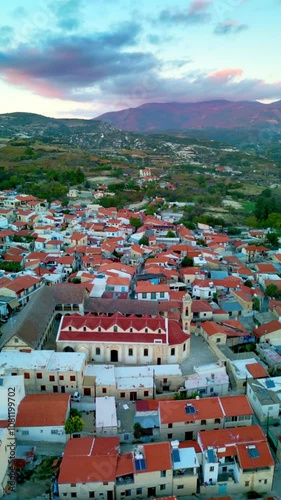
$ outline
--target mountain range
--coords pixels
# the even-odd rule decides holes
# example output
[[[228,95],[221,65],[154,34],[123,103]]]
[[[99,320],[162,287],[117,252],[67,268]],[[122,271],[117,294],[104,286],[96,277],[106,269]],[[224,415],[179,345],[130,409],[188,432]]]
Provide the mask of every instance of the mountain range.
[[[256,101],[241,101],[218,100],[214,101],[177,103],[176,102],[164,103],[147,103],[135,108],[130,108],[118,111],[105,113],[95,118],[108,123],[122,130],[142,133],[147,132],[181,131],[193,129],[197,129],[262,128],[271,128],[274,133],[281,131],[281,100],[272,103],[266,104]]]

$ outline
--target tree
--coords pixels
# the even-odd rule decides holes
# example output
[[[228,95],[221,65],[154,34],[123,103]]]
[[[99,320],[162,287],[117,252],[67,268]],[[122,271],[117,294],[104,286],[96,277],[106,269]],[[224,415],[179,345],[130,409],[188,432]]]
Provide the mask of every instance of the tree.
[[[6,261],[0,263],[0,269],[2,269],[8,272],[17,273],[21,271],[22,270],[22,266],[18,262]]]
[[[77,416],[81,417],[82,415],[82,413],[78,410],[75,408],[71,408],[70,411],[70,417],[74,417]]]
[[[78,433],[82,431],[84,427],[84,423],[80,415],[73,415],[75,416],[70,416],[66,421],[65,426],[65,430],[66,434],[70,434],[71,435],[75,433]]]
[[[260,310],[260,302],[258,297],[253,297],[252,301],[253,303],[253,310],[258,311]]]
[[[193,267],[193,259],[187,256],[183,258],[181,262],[181,267]]]
[[[253,284],[251,280],[249,279],[247,279],[244,284],[246,286],[250,288],[254,287],[253,286]]]
[[[74,284],[80,284],[81,282],[81,278],[80,277],[76,277],[74,278],[70,281]]]
[[[140,423],[138,422],[136,422],[133,427],[134,427],[134,436],[137,440],[138,439],[142,436],[142,427]]]
[[[270,297],[275,298],[279,298],[281,294],[281,292],[278,288],[276,284],[269,284],[266,288],[265,293]]]
[[[139,245],[143,245],[147,246],[149,245],[149,241],[147,237],[143,236],[144,237],[140,238],[139,243]]]
[[[266,240],[274,247],[278,247],[279,243],[279,239],[277,233],[275,232],[268,232],[266,236]]]
[[[143,224],[140,218],[132,217],[130,217],[130,223],[133,227],[138,228],[140,228]]]
[[[176,235],[173,231],[169,230],[166,235],[166,238],[175,238],[176,236]]]

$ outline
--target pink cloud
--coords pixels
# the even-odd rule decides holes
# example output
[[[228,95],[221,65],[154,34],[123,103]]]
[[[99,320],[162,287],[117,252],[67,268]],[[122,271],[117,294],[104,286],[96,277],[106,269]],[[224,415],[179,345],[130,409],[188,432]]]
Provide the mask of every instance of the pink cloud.
[[[204,12],[212,5],[212,2],[205,0],[194,0],[190,5],[189,9],[188,11],[190,15],[193,15]]]
[[[50,84],[45,82],[40,79],[34,79],[27,73],[22,70],[16,69],[6,69],[3,73],[3,77],[8,83],[25,88],[38,95],[49,98],[53,98],[62,99],[65,97],[63,92]]]
[[[208,74],[208,78],[214,81],[227,83],[227,82],[232,80],[243,75],[243,70],[240,68],[232,68],[230,69],[225,69],[217,71],[209,75]]]

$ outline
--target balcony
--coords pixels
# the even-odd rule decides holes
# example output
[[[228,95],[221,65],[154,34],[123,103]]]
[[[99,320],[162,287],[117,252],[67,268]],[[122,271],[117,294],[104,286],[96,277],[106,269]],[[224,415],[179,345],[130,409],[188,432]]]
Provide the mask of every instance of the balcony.
[[[162,380],[160,383],[161,387],[166,388],[164,387],[169,388],[171,384],[171,381],[163,382]]]
[[[218,483],[223,482],[223,483],[228,482],[237,482],[234,477],[234,476],[233,472],[223,472],[218,474],[218,479],[217,481]]]
[[[116,485],[124,485],[133,484],[134,482],[134,476],[132,475],[129,475],[125,476],[117,477],[116,481]]]
[[[180,478],[189,476],[191,477],[198,476],[197,471],[196,469],[194,473],[194,468],[190,468],[186,469],[178,469],[173,471],[173,477],[176,477],[180,479]]]

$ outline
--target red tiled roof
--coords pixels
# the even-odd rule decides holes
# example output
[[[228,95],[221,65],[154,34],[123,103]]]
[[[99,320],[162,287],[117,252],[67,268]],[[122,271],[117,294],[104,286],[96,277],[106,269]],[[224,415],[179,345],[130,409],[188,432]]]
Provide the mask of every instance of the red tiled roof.
[[[238,416],[245,415],[252,415],[253,413],[252,407],[249,403],[246,395],[238,395],[234,396],[221,396],[220,399],[223,410],[226,417]]]
[[[223,417],[223,412],[218,397],[211,398],[204,398],[197,400],[167,401],[163,400],[159,401],[159,412],[161,424],[165,424],[178,422],[193,421],[205,419],[208,420],[208,419],[221,418]],[[195,413],[187,414],[185,409],[186,404],[190,404],[194,407],[196,411]]]
[[[159,285],[148,282],[142,283],[144,282],[138,282],[136,286],[136,293],[155,292],[169,292],[170,290],[169,286],[166,284],[159,284]]]
[[[251,457],[249,453],[249,447],[245,444],[237,444],[238,457],[240,465],[243,470],[251,469],[255,469],[272,466],[274,465],[274,461],[268,446],[267,442],[259,442],[254,444],[258,453],[258,457]]]
[[[119,456],[117,462],[116,477],[125,476],[125,475],[134,474],[134,469],[133,456],[132,452]]]
[[[264,378],[269,376],[267,372],[263,366],[260,363],[256,362],[258,363],[246,364],[246,367],[249,372],[252,376],[252,377],[256,379],[259,378]]]
[[[281,330],[281,323],[276,319],[264,324],[253,330],[254,335],[258,338],[262,337],[262,336],[270,334],[275,332],[279,330]]]
[[[137,475],[138,474],[157,471],[162,470],[171,470],[172,468],[171,456],[170,443],[168,442],[164,442],[160,443],[152,443],[143,445],[144,451],[144,455],[146,463],[146,470],[136,471]]]
[[[16,421],[16,427],[26,427],[59,426],[64,426],[65,424],[70,398],[70,394],[58,394],[29,394],[24,397],[19,406]]]
[[[201,442],[203,450],[207,449],[208,447],[212,447],[219,448],[232,445],[239,443],[250,443],[265,442],[266,438],[260,426],[256,425],[252,426],[247,426],[214,430],[199,431],[198,434],[199,442]]]
[[[191,337],[184,333],[179,323],[172,320],[168,320],[168,330],[166,333],[166,322],[165,318],[159,316],[154,318],[147,316],[139,317],[132,315],[126,317],[119,313],[116,313],[110,317],[103,315],[96,316],[88,315],[82,316],[78,314],[63,317],[61,328],[58,337],[58,341],[82,342],[81,341],[125,343],[154,343],[155,339],[161,340],[163,344],[175,345],[183,343]],[[153,333],[145,333],[146,326]],[[119,332],[114,332],[114,326],[117,326]],[[134,332],[129,332],[131,327]],[[161,333],[157,333],[160,328]],[[97,330],[101,327],[101,331]]]

